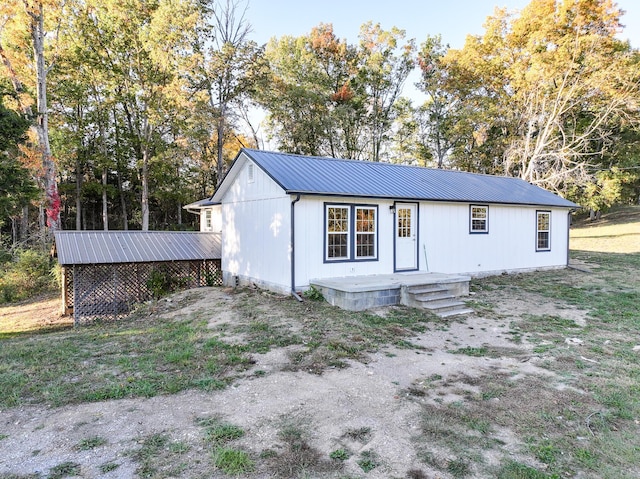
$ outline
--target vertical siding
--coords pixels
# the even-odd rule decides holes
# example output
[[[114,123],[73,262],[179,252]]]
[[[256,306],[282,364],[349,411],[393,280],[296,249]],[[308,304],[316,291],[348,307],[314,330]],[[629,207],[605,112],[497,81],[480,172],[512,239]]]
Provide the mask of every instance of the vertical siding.
[[[567,209],[558,209],[515,206],[489,205],[489,234],[469,234],[469,204],[422,203],[420,209],[420,253],[424,259],[424,248],[426,247],[429,271],[448,273],[482,273],[559,266],[565,265],[567,261]],[[536,209],[551,211],[551,251],[543,252],[536,252]],[[421,270],[425,270],[425,262],[421,261]]]
[[[220,233],[222,230],[222,205],[214,205],[209,207],[203,208],[200,211],[200,232],[213,232]],[[211,211],[211,228],[207,228],[206,223],[206,212],[207,210]]]
[[[308,286],[310,280],[320,278],[364,275],[393,273],[393,244],[394,236],[393,215],[388,208],[394,203],[386,200],[325,197],[302,197],[295,207],[296,221],[296,287],[303,288]],[[341,204],[378,205],[378,261],[364,261],[329,263],[324,263],[324,202]]]
[[[290,199],[279,186],[258,167],[254,167],[254,180],[250,183],[247,173],[249,160],[242,165],[234,182],[222,200],[223,241],[222,248],[222,268],[224,272],[255,281],[273,289],[284,291],[290,290]]]

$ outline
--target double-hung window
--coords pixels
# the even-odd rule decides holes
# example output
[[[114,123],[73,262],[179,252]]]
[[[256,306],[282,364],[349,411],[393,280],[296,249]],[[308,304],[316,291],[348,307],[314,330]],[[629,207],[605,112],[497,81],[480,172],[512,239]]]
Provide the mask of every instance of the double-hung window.
[[[329,262],[336,261],[346,261],[373,260],[377,259],[377,206],[338,204],[325,204],[325,261]]]
[[[356,234],[356,244],[355,259],[375,258],[377,241],[376,236],[376,207],[365,207],[355,206],[356,222],[355,228]]]
[[[205,227],[206,231],[210,231],[212,228],[212,212],[209,208],[208,210],[205,210]]]
[[[550,223],[551,211],[536,211],[536,251],[550,251]]]
[[[470,233],[488,233],[488,221],[489,207],[485,205],[470,205]]]
[[[349,247],[350,243],[350,209],[348,206],[328,205],[326,208],[326,260],[347,260],[350,255]]]

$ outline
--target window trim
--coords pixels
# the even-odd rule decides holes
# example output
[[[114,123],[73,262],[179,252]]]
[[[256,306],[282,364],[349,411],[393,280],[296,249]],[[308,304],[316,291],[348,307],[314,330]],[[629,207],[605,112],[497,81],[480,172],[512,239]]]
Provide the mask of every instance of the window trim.
[[[354,261],[376,260],[378,257],[378,210],[377,206],[359,205],[353,205],[353,222],[354,232],[353,239],[354,243],[353,252],[353,257]],[[374,213],[374,228],[373,232],[361,232],[357,231],[358,214],[358,210],[372,210]],[[373,234],[374,237],[373,242],[374,254],[370,256],[358,256],[358,245],[357,243],[359,234]]]
[[[323,205],[323,215],[324,219],[323,232],[323,263],[336,263],[369,262],[379,260],[379,204],[369,204],[330,202],[325,202]],[[331,207],[348,208],[347,248],[347,257],[342,257],[334,259],[328,256],[328,239],[329,235],[328,226],[328,212]],[[375,235],[374,242],[374,246],[375,256],[357,257],[357,233],[356,228],[357,209],[370,209],[374,210],[375,218],[374,225],[375,229],[373,233]]]
[[[551,210],[536,210],[535,221],[535,232],[536,230],[535,240],[536,252],[547,252],[551,251]],[[548,230],[539,230],[539,218],[542,213],[548,215]],[[547,246],[544,248],[539,247],[539,234],[547,232]]]
[[[469,209],[469,234],[489,234],[489,205],[470,204]],[[474,219],[473,214],[473,208],[484,208],[486,213],[485,214],[485,227],[481,230],[473,228],[473,223]]]
[[[350,206],[345,204],[329,204],[325,203],[323,211],[324,221],[324,256],[325,262],[344,262],[348,261],[352,254],[351,245],[351,228],[352,214]],[[329,208],[341,208],[347,210],[347,227],[346,232],[339,234],[346,234],[347,238],[346,244],[347,248],[347,255],[333,258],[329,256],[329,240],[330,233],[328,229],[329,217]]]

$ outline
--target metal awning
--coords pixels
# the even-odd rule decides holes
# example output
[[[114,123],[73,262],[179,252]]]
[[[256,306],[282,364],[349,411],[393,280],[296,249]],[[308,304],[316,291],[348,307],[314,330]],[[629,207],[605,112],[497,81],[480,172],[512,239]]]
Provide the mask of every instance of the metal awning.
[[[202,260],[221,259],[221,239],[219,233],[199,232],[130,231],[56,231],[55,238],[58,262],[62,265],[87,264],[134,263],[151,262]]]

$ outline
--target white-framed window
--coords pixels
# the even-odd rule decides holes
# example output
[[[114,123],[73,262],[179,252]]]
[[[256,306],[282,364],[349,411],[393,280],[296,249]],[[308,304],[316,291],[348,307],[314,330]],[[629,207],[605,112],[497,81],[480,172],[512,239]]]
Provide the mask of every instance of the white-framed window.
[[[350,243],[350,207],[343,205],[326,205],[326,260],[347,260],[350,255],[349,247]]]
[[[470,233],[488,233],[488,221],[489,207],[486,205],[470,205]]]
[[[377,244],[377,236],[376,207],[367,207],[355,206],[355,218],[356,224],[355,226],[356,244],[355,259],[376,258],[377,254],[376,248]]]
[[[358,261],[377,260],[378,253],[377,220],[378,207],[373,205],[333,204],[325,204],[325,262],[342,261]]]
[[[536,211],[536,251],[550,251],[551,248],[550,243],[550,231],[551,211]]]
[[[208,232],[209,231],[212,229],[212,212],[210,209],[206,209],[208,210],[205,210],[205,228]]]

